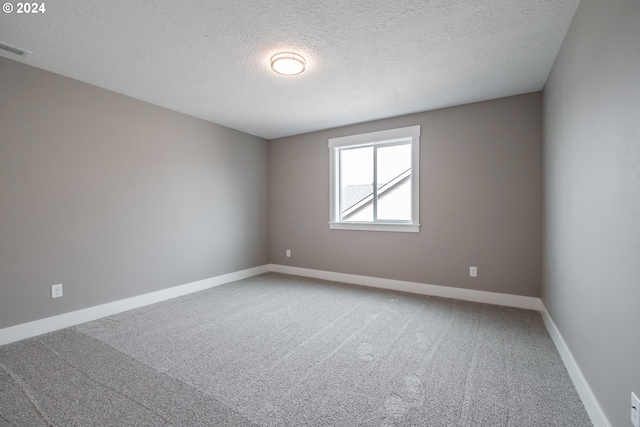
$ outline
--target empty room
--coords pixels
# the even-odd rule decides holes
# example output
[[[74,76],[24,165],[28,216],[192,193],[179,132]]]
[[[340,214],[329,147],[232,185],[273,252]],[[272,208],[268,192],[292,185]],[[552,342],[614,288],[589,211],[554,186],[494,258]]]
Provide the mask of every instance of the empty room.
[[[526,0],[210,1],[61,0],[26,3],[7,0],[0,15],[0,426],[555,426],[640,427],[640,45],[640,0]]]

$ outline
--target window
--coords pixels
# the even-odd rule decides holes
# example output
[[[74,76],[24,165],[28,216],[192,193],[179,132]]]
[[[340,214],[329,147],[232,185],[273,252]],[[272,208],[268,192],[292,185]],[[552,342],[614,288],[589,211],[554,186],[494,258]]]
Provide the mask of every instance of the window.
[[[329,139],[330,161],[330,228],[337,229],[413,232],[419,232],[418,214],[419,200],[419,147],[420,125],[396,129]]]

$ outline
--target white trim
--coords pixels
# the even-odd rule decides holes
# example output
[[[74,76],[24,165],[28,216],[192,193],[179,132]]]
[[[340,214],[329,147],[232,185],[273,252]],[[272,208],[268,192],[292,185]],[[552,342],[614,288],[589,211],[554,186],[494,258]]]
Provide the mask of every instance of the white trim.
[[[582,401],[594,427],[612,427],[599,404],[589,385],[561,334],[547,310],[541,301],[541,312],[543,320],[548,331],[559,352],[564,363]]]
[[[419,283],[341,273],[303,268],[274,264],[270,264],[268,271],[347,283],[377,288],[387,289],[424,295],[435,296],[505,306],[539,311],[541,302],[539,298],[498,293]]]
[[[609,422],[556,325],[539,298],[465,289],[357,275],[310,269],[274,264],[268,264],[169,288],[125,299],[30,322],[6,328],[0,330],[0,345],[6,344],[94,320],[107,316],[208,289],[216,286],[270,272],[274,272],[354,284],[365,286],[420,294],[541,311],[542,318],[549,333],[558,350],[572,380],[592,422],[595,427],[612,427]]]
[[[419,232],[420,224],[404,224],[400,223],[396,224],[386,223],[366,223],[362,222],[358,223],[354,222],[349,223],[345,222],[329,222],[329,229],[348,230],[375,231],[400,232]]]
[[[543,304],[540,298],[504,294],[425,284],[341,273],[280,265],[270,263],[268,271],[296,275],[359,285],[441,297],[457,299],[540,311],[546,328],[557,348],[559,353],[594,427],[612,427],[609,422],[562,336]]]
[[[421,125],[415,125],[406,127],[333,138],[328,139],[329,157],[330,162],[329,169],[330,199],[329,204],[330,212],[329,219],[330,229],[351,230],[382,231],[419,232],[420,160],[420,143]],[[345,221],[341,221],[339,196],[340,192],[339,188],[340,174],[338,163],[339,150],[343,148],[351,148],[360,146],[398,143],[405,142],[411,145],[411,171],[410,175],[411,187],[411,219],[407,224],[411,228],[399,228],[382,221],[378,221],[366,224]]]
[[[0,345],[6,344],[72,326],[137,308],[178,297],[208,289],[213,287],[265,273],[269,271],[269,265],[265,265],[256,267],[209,278],[133,297],[54,316],[6,328],[0,330]]]

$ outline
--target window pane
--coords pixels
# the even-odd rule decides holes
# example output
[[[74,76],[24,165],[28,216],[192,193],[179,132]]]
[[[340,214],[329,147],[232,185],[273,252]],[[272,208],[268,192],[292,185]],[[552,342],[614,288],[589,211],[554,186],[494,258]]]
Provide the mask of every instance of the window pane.
[[[373,147],[363,147],[361,148],[356,148],[340,150],[340,204],[341,220],[348,221],[373,221],[373,206],[372,202],[373,184]]]
[[[385,147],[381,147],[377,149],[377,177],[378,195],[377,214],[379,220],[411,220],[411,144],[404,144]]]

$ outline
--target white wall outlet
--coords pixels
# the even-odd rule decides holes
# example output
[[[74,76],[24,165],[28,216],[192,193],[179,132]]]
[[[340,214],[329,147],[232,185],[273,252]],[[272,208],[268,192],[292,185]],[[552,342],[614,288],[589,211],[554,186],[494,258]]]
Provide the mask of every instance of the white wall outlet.
[[[291,257],[291,250],[287,249],[286,252],[286,257]]]
[[[63,285],[61,284],[57,284],[55,285],[51,285],[51,298],[58,298],[63,296]]]
[[[632,392],[631,395],[631,420],[632,424],[636,427],[640,427],[640,401],[634,392]]]
[[[475,266],[470,266],[469,269],[469,276],[472,277],[477,277],[477,267]]]

